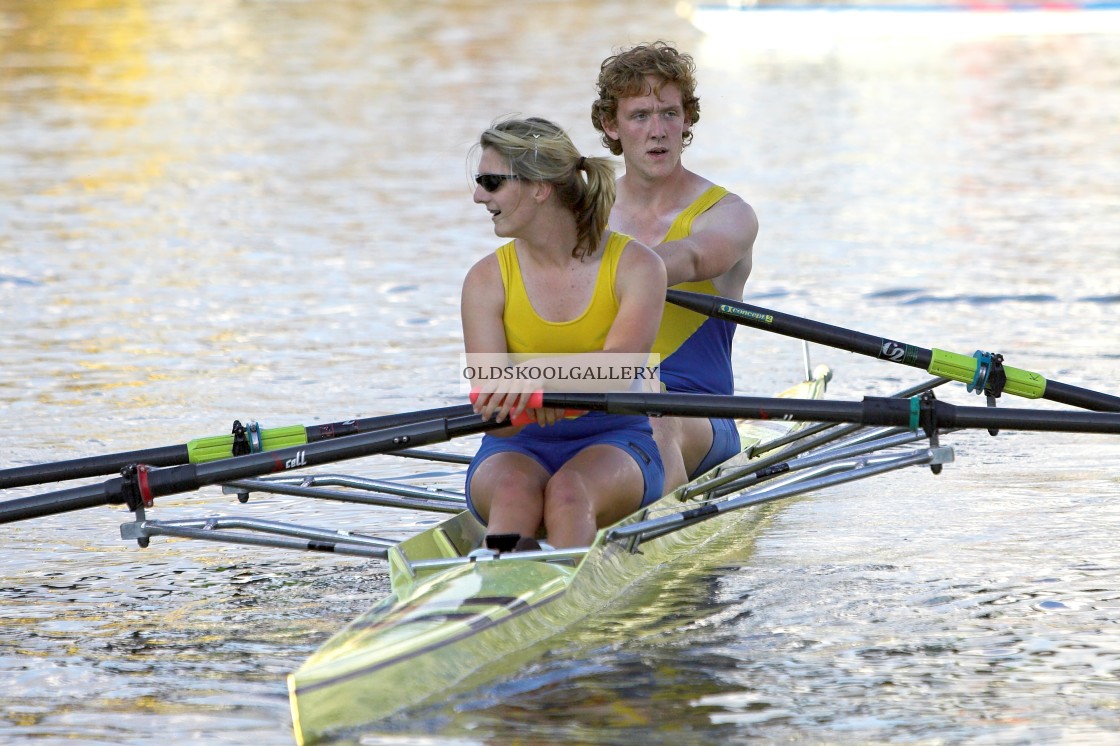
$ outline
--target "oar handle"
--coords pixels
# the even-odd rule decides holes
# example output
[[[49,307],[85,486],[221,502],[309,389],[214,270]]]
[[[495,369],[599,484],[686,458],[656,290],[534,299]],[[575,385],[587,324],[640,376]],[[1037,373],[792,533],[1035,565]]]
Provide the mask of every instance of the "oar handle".
[[[520,426],[537,423],[537,419],[532,410],[544,407],[543,401],[544,391],[536,391],[531,394],[525,409],[516,415],[510,417],[509,425]],[[562,417],[567,418],[580,416],[587,413],[587,409],[563,409]],[[470,394],[470,400],[472,404],[476,402],[480,392],[476,387]]]

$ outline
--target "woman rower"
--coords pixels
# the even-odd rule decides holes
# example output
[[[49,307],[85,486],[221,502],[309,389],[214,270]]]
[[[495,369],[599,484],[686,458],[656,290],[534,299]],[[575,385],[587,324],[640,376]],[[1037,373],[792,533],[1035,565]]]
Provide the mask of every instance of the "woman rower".
[[[660,324],[666,278],[664,264],[649,248],[626,236],[606,228],[615,193],[614,168],[608,158],[583,158],[563,129],[545,119],[531,118],[502,121],[483,132],[476,147],[480,153],[474,200],[490,211],[496,236],[513,239],[475,264],[465,278],[462,294],[462,316],[466,354],[528,356],[624,353],[646,360]],[[485,435],[467,473],[466,488],[469,510],[488,526],[487,536],[521,537],[517,548],[535,548],[542,527],[553,547],[589,546],[598,528],[614,522],[662,496],[664,473],[647,417],[590,412],[574,418],[551,408],[528,409],[530,389],[476,381],[475,412],[502,421],[529,411],[533,423],[504,428]]]

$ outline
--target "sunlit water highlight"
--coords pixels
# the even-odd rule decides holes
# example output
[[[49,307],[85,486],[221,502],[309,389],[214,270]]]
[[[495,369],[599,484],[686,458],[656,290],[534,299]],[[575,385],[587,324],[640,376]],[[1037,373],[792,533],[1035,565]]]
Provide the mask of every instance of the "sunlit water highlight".
[[[484,212],[471,203],[465,154],[479,129],[512,111],[551,117],[568,127],[585,153],[602,153],[587,116],[599,60],[619,45],[668,37],[697,56],[703,114],[687,163],[748,198],[763,223],[748,301],[931,348],[1002,351],[1011,364],[1086,388],[1118,392],[1120,280],[1120,47],[1113,36],[1044,36],[928,44],[843,44],[758,51],[695,31],[666,4],[630,2],[181,2],[0,0],[0,307],[4,324],[0,466],[27,464],[176,443],[226,431],[233,419],[306,425],[459,402],[452,370],[460,347],[458,289],[467,266],[497,245]],[[407,713],[358,736],[365,743],[887,742],[1104,743],[1120,725],[1116,437],[964,432],[948,437],[958,459],[939,476],[918,469],[783,503],[757,536],[707,570],[667,580],[544,649],[509,676]],[[284,677],[327,636],[386,593],[385,569],[359,560],[157,539],[144,551],[117,538],[125,513],[104,508],[5,526],[0,571],[0,739],[94,743],[291,743]],[[235,513],[404,536],[428,518],[275,496],[240,504],[214,490],[159,501],[155,518]],[[793,341],[742,329],[736,350],[739,391],[767,395],[800,373],[802,353]],[[889,393],[921,380],[919,372],[817,348],[812,356],[836,369],[833,398]],[[456,486],[455,470],[377,458],[341,466],[369,477],[443,472],[419,481]],[[959,385],[942,397],[975,405]]]

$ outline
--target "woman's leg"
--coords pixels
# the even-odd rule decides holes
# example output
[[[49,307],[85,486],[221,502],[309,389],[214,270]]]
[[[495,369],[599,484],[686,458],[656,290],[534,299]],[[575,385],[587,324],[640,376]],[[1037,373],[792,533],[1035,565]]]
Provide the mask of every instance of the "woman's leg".
[[[632,455],[616,445],[596,444],[584,449],[571,459],[548,481],[544,491],[543,517],[549,543],[557,547],[587,546],[593,541],[598,527],[613,523],[630,514],[640,506],[646,489],[645,476]]]
[[[518,452],[506,451],[490,455],[473,470],[469,486],[471,506],[487,522],[487,534],[516,533],[525,536],[535,536],[541,524],[543,517],[545,486],[549,479],[548,471],[532,457]]]

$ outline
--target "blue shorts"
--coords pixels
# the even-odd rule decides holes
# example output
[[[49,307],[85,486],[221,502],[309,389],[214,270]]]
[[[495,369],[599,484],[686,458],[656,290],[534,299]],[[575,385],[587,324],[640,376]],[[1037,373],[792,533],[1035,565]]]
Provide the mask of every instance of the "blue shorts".
[[[603,444],[614,445],[630,455],[638,466],[644,478],[644,490],[641,508],[662,497],[664,485],[664,469],[647,417],[610,415],[599,412],[591,412],[578,418],[563,421],[549,427],[530,425],[514,436],[506,437],[485,436],[468,469],[466,476],[466,490],[467,505],[473,515],[482,523],[486,523],[473,506],[470,490],[470,482],[477,467],[488,457],[498,453],[513,452],[524,454],[538,462],[552,476],[575,455],[589,446]]]
[[[709,451],[693,473],[689,475],[689,479],[694,479],[739,453],[741,449],[741,441],[735,421],[731,419],[713,419],[709,420],[713,429],[713,442]]]

